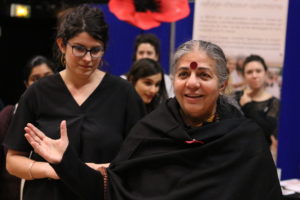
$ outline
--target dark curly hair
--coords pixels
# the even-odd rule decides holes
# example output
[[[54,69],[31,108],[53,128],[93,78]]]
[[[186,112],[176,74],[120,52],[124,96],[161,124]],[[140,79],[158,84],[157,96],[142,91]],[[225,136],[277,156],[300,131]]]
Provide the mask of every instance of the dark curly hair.
[[[66,45],[69,40],[79,34],[85,32],[95,39],[103,42],[104,46],[106,49],[108,38],[108,26],[104,20],[104,16],[102,12],[99,8],[92,7],[86,4],[82,4],[82,5],[64,10],[58,18],[58,21],[56,38],[62,38],[63,44]],[[61,62],[61,58],[62,54],[59,50],[55,42],[54,52],[55,58],[58,62]]]

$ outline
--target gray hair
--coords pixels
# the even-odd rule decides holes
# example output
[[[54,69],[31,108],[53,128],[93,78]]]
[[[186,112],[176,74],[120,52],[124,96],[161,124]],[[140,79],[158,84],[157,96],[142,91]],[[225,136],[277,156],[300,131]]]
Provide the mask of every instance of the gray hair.
[[[178,47],[174,55],[171,70],[172,75],[176,74],[175,73],[176,65],[180,58],[184,55],[191,52],[200,50],[206,52],[209,58],[210,58],[215,61],[216,65],[216,69],[219,82],[219,86],[225,83],[228,78],[228,72],[226,64],[226,58],[224,53],[222,49],[218,46],[210,42],[199,40],[191,40],[184,43]]]

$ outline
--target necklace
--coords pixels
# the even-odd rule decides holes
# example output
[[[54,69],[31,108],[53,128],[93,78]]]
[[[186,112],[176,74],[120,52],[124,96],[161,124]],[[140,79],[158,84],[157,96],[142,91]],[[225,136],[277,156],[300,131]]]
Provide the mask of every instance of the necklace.
[[[193,127],[199,127],[205,125],[207,123],[216,122],[214,121],[219,121],[219,117],[218,117],[217,113],[212,114],[212,115],[205,120],[201,120],[193,119],[187,117],[181,109],[180,112],[180,113],[186,125]]]

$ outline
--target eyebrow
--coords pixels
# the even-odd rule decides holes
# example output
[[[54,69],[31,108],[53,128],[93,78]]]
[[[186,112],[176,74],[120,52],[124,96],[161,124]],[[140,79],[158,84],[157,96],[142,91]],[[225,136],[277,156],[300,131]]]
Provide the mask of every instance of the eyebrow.
[[[211,69],[207,67],[204,67],[198,66],[196,70],[198,71],[199,70],[211,71]],[[180,66],[179,65],[178,70],[188,70],[191,68],[188,66]]]
[[[84,47],[84,48],[88,49],[86,46],[79,43],[75,43],[77,42],[73,43],[72,44],[72,45]],[[95,48],[100,48],[98,47],[103,48],[103,45],[99,44],[99,45],[92,46],[90,49]]]

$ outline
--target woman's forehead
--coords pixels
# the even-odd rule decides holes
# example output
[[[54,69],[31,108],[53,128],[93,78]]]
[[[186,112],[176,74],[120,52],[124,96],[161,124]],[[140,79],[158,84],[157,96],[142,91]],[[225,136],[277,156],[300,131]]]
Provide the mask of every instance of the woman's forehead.
[[[193,52],[189,52],[181,56],[178,60],[178,62],[190,62],[194,61],[198,63],[201,62],[213,62],[213,60],[209,57],[208,56],[206,52],[202,51],[191,51]]]
[[[192,52],[185,54],[178,59],[176,68],[177,67],[187,67],[193,70],[197,68],[198,67],[203,66],[201,67],[215,68],[215,61],[209,57],[208,57],[206,53],[202,51],[195,51],[197,52]]]

